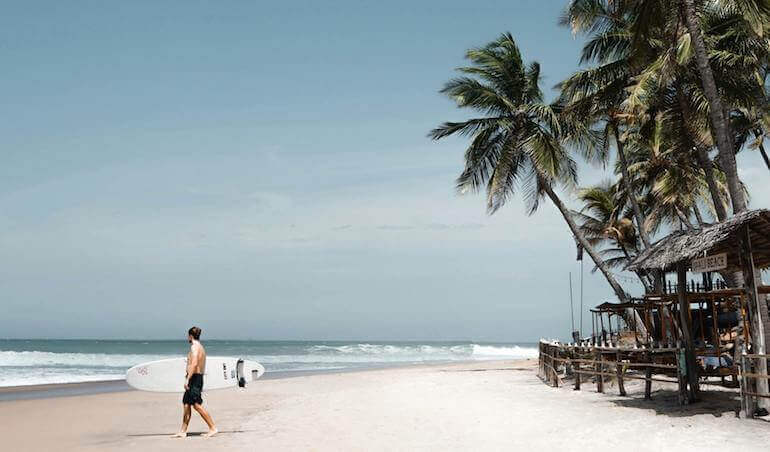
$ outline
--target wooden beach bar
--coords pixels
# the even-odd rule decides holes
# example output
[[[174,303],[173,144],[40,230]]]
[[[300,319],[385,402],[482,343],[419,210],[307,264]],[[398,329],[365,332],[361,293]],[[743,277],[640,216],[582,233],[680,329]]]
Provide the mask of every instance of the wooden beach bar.
[[[617,382],[620,394],[625,395],[623,379],[640,379],[645,381],[645,398],[651,398],[650,386],[654,380],[677,383],[680,404],[694,403],[700,399],[701,386],[714,384],[740,388],[742,417],[751,417],[765,406],[765,400],[769,399],[766,344],[769,340],[768,298],[770,287],[761,284],[760,272],[770,267],[770,210],[754,210],[738,214],[728,220],[698,230],[673,232],[641,253],[627,266],[628,270],[658,275],[654,291],[621,303],[602,303],[591,310],[593,332],[579,343],[566,344],[550,341],[540,341],[540,375],[548,383],[556,386],[564,384],[566,374],[573,377],[576,390],[591,377],[600,393],[604,390],[604,380],[610,378]],[[675,284],[664,278],[669,273],[676,274]],[[687,280],[688,272],[699,280]]]

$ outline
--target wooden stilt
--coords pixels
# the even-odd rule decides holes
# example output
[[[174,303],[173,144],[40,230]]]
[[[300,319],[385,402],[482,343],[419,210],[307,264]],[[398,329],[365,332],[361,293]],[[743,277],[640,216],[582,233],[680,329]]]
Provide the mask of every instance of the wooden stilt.
[[[651,400],[652,372],[652,367],[647,367],[646,370],[645,375],[646,379],[645,384],[645,397],[643,397],[647,400]]]
[[[740,370],[741,376],[740,380],[741,400],[741,409],[739,415],[740,418],[753,418],[753,402],[750,395],[746,392],[751,392],[747,377],[745,375],[751,372],[750,368],[748,365],[747,357],[742,352],[740,363]]]
[[[749,225],[744,225],[740,242],[740,255],[745,288],[747,297],[747,302],[753,337],[751,343],[751,353],[760,355],[765,354],[765,336],[762,315],[763,311],[757,289],[756,269],[754,263],[752,246]],[[767,378],[759,378],[754,381],[755,391],[759,394],[768,395],[770,391]],[[758,359],[753,362],[754,371],[761,375],[768,375],[767,359]],[[752,409],[767,405],[767,401],[757,397],[752,404]]]
[[[597,383],[597,392],[602,393],[604,392],[603,385],[603,367],[600,361],[602,361],[602,355],[600,351],[596,350],[595,354],[595,358],[597,362],[595,366],[597,374],[596,385]]]
[[[558,365],[556,358],[558,358],[558,354],[559,354],[558,348],[554,347],[553,350],[552,361],[552,365],[553,379],[554,387],[559,387],[559,378],[556,369]]]
[[[680,326],[684,348],[685,365],[683,369],[686,373],[684,376],[686,384],[689,386],[688,402],[692,403],[698,400],[699,385],[697,365],[695,357],[695,349],[691,332],[691,319],[689,306],[689,302],[686,291],[686,280],[687,264],[684,262],[680,262],[677,267],[678,285],[679,289],[678,298],[680,321]]]
[[[574,390],[580,390],[581,380],[580,367],[580,363],[579,361],[574,363],[575,377],[575,381]]]
[[[616,366],[617,372],[618,386],[619,392],[621,396],[625,396],[626,392],[624,387],[623,376],[623,367],[621,363],[621,356],[618,351],[616,354],[616,360],[617,364]]]

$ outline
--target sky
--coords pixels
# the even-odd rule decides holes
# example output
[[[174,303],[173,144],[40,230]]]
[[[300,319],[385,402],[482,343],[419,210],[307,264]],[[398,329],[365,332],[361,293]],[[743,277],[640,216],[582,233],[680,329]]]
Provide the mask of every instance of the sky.
[[[3,62],[0,107],[0,338],[177,338],[194,323],[210,338],[254,339],[535,341],[541,337],[568,337],[571,326],[568,274],[572,273],[575,306],[580,300],[580,267],[570,233],[555,208],[545,203],[535,215],[527,216],[520,197],[493,216],[486,215],[484,195],[457,196],[453,183],[463,166],[463,139],[431,142],[425,134],[441,122],[469,117],[437,92],[470,49],[511,31],[527,60],[540,61],[546,90],[577,69],[581,41],[556,23],[564,1],[450,1],[222,2],[185,0],[113,2],[8,2],[0,19],[0,57]],[[755,152],[743,152],[739,159],[743,178],[753,194],[752,207],[770,207],[766,170]],[[608,285],[585,262],[584,309],[613,298]],[[591,184],[610,176],[601,169],[581,164],[580,184]],[[628,290],[639,293],[640,285],[623,281]],[[574,192],[562,194],[574,204]]]

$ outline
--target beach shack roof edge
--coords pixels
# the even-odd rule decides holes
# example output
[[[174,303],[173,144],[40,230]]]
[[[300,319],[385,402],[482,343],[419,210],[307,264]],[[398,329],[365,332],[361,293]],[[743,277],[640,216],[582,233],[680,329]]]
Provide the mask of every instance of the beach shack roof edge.
[[[630,271],[646,270],[656,270],[671,271],[675,269],[677,264],[683,261],[689,262],[693,259],[702,257],[706,254],[728,253],[727,262],[728,268],[740,269],[739,252],[737,245],[739,234],[743,226],[748,226],[752,244],[755,267],[762,269],[770,267],[770,210],[764,209],[758,209],[739,213],[725,221],[709,225],[700,230],[690,231],[676,231],[658,241],[649,248],[642,252],[625,267]]]

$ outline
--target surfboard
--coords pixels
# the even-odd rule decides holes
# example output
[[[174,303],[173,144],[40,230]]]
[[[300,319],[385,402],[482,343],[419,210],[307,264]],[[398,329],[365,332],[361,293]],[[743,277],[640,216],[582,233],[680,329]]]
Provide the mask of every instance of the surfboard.
[[[187,363],[187,358],[171,358],[143,363],[129,369],[126,373],[126,380],[129,385],[139,390],[157,392],[184,392],[185,374]],[[257,362],[230,357],[207,357],[203,390],[221,389],[245,385],[261,377],[265,371],[264,367]]]

